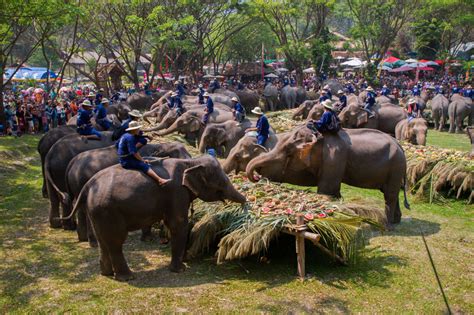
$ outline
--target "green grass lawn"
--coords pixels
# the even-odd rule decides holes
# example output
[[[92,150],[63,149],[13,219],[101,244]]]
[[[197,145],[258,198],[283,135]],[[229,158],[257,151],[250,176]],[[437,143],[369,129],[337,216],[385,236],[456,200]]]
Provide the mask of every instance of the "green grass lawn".
[[[469,139],[466,134],[454,134],[446,132],[440,132],[433,129],[429,129],[427,137],[427,145],[437,146],[443,148],[453,149],[461,151],[471,151],[471,144]]]
[[[268,253],[269,263],[260,263],[256,257],[217,265],[211,256],[190,260],[186,272],[179,274],[168,273],[167,266],[170,260],[170,248],[157,242],[141,243],[137,232],[131,233],[125,247],[125,254],[138,279],[124,284],[99,275],[98,251],[78,241],[74,232],[49,229],[47,222],[48,203],[41,195],[41,171],[35,145],[40,137],[26,136],[18,139],[0,138],[0,278],[0,313],[127,312],[151,313],[172,312],[218,313],[225,312],[370,313],[441,313],[446,311],[420,235],[420,230],[424,231],[453,312],[474,313],[474,209],[462,202],[450,200],[445,203],[430,204],[410,198],[412,211],[403,210],[403,222],[390,232],[370,234],[369,243],[354,265],[344,267],[335,265],[319,253],[309,250],[307,265],[309,279],[303,283],[296,278],[296,265],[293,242],[282,238]],[[356,200],[383,206],[383,200],[380,192],[344,186],[342,193],[346,201]],[[430,131],[429,144],[461,146],[468,141],[464,135],[447,135],[442,141]]]

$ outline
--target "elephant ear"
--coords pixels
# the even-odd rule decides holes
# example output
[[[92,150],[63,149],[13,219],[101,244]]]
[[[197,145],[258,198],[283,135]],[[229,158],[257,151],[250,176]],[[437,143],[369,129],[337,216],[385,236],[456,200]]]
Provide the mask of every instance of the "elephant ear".
[[[357,127],[361,127],[367,123],[368,121],[368,113],[364,111],[362,111],[358,114],[357,115]]]
[[[296,146],[298,158],[301,160],[306,167],[310,167],[311,165],[311,154],[314,146],[317,142],[316,140],[312,140],[314,141],[302,143]]]
[[[199,165],[186,169],[183,175],[182,185],[186,187],[197,197],[201,195],[204,189],[206,189],[208,183],[207,182],[205,174],[205,167],[202,165]]]
[[[191,117],[191,119],[189,127],[189,131],[192,132],[198,132],[201,127],[201,121],[196,117]]]

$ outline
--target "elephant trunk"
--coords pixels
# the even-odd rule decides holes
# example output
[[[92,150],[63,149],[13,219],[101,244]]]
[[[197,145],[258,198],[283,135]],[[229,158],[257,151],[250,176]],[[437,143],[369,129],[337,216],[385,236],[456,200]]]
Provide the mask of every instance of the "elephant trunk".
[[[224,162],[223,161],[222,167],[225,173],[228,174],[235,168],[233,160],[233,158],[229,155]]]
[[[143,130],[144,132],[157,131],[164,129],[170,126],[167,126],[166,122],[163,121],[158,124],[158,125],[151,128],[145,129]]]
[[[265,158],[265,154],[264,154],[253,159],[249,162],[246,168],[247,177],[248,177],[250,181],[255,182],[258,180],[254,177],[255,170],[260,167],[260,165],[264,162]]]
[[[246,201],[246,197],[236,190],[231,184],[227,192],[226,193],[226,199],[237,203],[244,204]]]
[[[300,107],[298,107],[292,116],[293,121],[294,120],[298,120],[296,119],[303,115],[303,111],[304,109],[302,104]]]
[[[423,133],[421,132],[416,135],[416,140],[418,145],[421,145],[425,146],[426,144],[426,133]]]
[[[202,136],[201,139],[201,141],[199,143],[199,152],[201,153],[205,153],[206,145],[206,136]]]

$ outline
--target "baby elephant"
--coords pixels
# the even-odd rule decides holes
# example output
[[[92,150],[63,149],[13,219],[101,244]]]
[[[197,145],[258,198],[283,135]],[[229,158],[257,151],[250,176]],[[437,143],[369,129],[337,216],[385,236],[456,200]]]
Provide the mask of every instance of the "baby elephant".
[[[426,139],[428,127],[428,124],[426,120],[422,118],[416,118],[409,120],[407,119],[403,119],[396,125],[395,132],[396,139],[400,141],[406,141],[412,144],[419,145],[426,145]]]
[[[99,172],[90,179],[83,188],[72,212],[71,217],[79,206],[85,208],[91,221],[100,249],[100,267],[102,275],[115,276],[115,280],[126,281],[134,278],[128,266],[122,251],[122,247],[127,237],[128,232],[145,228],[163,219],[171,234],[171,248],[172,256],[170,270],[174,272],[180,272],[184,270],[183,260],[188,236],[188,210],[192,201],[197,198],[207,202],[229,200],[243,204],[247,200],[233,186],[216,159],[209,156],[205,156],[194,159],[168,159],[152,162],[151,168],[162,178],[171,178],[170,182],[164,186],[157,185],[152,178],[139,171],[125,169],[118,165],[107,168]]]

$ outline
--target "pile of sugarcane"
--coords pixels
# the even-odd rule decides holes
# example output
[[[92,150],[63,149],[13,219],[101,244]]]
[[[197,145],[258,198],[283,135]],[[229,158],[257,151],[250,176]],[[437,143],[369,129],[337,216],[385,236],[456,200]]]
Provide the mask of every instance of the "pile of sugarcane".
[[[240,205],[230,205],[202,203],[198,202],[191,220],[193,226],[190,235],[190,248],[188,252],[192,257],[215,250],[218,262],[243,258],[248,256],[264,254],[268,249],[272,240],[277,239],[284,229],[294,226],[296,222],[296,216],[304,216],[305,224],[308,230],[321,236],[320,242],[327,248],[347,261],[351,261],[355,256],[356,252],[365,244],[364,232],[369,227],[383,228],[385,218],[381,209],[362,205],[341,203],[309,191],[292,189],[285,185],[270,182],[264,179],[257,183],[251,183],[244,176],[236,175],[232,177],[233,183],[239,190],[247,195],[249,202],[243,209]]]
[[[445,196],[460,199],[467,199],[469,204],[474,203],[474,194],[473,190],[474,184],[474,160],[470,159],[468,152],[463,152],[427,146],[417,146],[409,144],[403,144],[407,160],[407,181],[411,191],[416,195],[429,198],[430,202],[437,198]]]
[[[270,126],[274,129],[276,133],[280,133],[289,131],[298,125],[302,124],[302,121],[297,121],[292,118],[294,111],[294,109],[290,110],[286,110],[271,112],[267,112],[266,115],[268,118]]]

